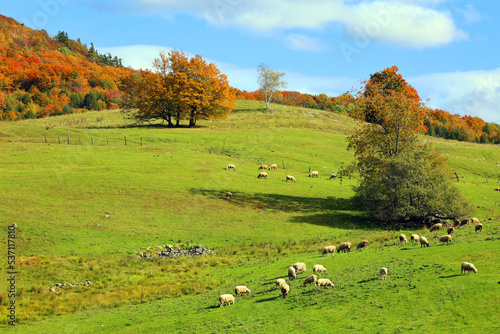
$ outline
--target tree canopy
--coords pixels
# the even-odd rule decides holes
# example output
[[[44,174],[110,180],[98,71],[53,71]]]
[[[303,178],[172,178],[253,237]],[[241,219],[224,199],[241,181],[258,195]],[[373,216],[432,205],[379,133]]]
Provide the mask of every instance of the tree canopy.
[[[222,74],[213,63],[208,64],[199,54],[190,58],[184,53],[173,49],[167,54],[162,51],[158,58],[154,60],[154,71],[141,71],[139,77],[131,78],[132,82],[128,83],[126,89],[129,106],[137,107],[138,111],[133,115],[136,119],[144,121],[166,121],[169,126],[179,126],[180,120],[189,120],[189,127],[194,127],[198,119],[218,119],[226,117],[233,109],[235,102],[235,89],[229,86],[226,75]]]
[[[258,73],[258,79],[259,89],[264,95],[266,104],[266,108],[269,109],[269,103],[275,93],[279,91],[280,88],[286,88],[287,83],[282,79],[286,73],[271,69],[265,64],[260,64],[257,69]]]
[[[370,214],[379,219],[386,221],[423,221],[433,218],[451,219],[468,214],[472,207],[464,200],[448,178],[445,159],[428,145],[419,143],[417,134],[423,130],[425,112],[424,107],[415,91],[403,81],[401,76],[396,73],[397,68],[393,67],[372,75],[370,80],[364,81],[364,86],[357,94],[356,111],[360,118],[372,121],[362,126],[348,137],[348,149],[354,151],[356,162],[343,172],[358,170],[361,176],[360,184],[355,188],[355,202]],[[384,74],[389,73],[394,74],[389,76]]]

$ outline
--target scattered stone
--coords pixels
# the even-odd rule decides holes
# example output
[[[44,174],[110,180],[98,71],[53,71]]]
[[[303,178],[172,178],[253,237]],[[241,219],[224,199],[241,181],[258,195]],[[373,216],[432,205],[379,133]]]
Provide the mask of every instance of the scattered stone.
[[[135,253],[136,259],[152,259],[153,255],[160,258],[178,258],[184,256],[190,257],[207,255],[214,254],[212,250],[201,245],[193,246],[186,248],[180,247],[183,245],[175,245],[177,246],[169,245],[162,246],[158,246],[153,248],[147,248],[152,252],[144,252],[140,251]]]

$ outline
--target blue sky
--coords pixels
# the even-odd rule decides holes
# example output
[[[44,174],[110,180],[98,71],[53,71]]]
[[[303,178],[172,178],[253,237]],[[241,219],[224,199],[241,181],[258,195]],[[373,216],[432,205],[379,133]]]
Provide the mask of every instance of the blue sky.
[[[426,0],[159,0],[18,0],[0,3],[0,13],[13,18],[32,28],[43,29],[54,36],[60,30],[67,32],[71,39],[80,38],[83,43],[93,43],[100,52],[109,52],[123,59],[124,64],[136,68],[149,68],[160,50],[178,49],[190,54],[199,54],[219,67],[228,77],[232,86],[250,91],[257,90],[256,67],[262,63],[286,73],[287,89],[316,94],[323,93],[335,96],[359,86],[359,81],[384,68],[396,65],[405,79],[416,88],[423,100],[429,98],[428,106],[443,109],[453,113],[478,116],[487,121],[500,123],[500,68],[498,64],[500,43],[499,25],[500,1]]]

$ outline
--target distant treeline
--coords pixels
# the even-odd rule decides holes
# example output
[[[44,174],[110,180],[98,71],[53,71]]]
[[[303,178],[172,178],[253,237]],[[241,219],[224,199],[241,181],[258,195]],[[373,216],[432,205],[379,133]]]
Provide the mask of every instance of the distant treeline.
[[[443,110],[425,108],[426,113],[424,127],[426,135],[448,139],[480,143],[485,143],[500,144],[500,124],[484,122],[481,118],[469,116],[461,116],[457,114],[452,114]],[[271,102],[291,106],[325,110],[354,117],[353,113],[355,109],[356,98],[348,92],[336,97],[330,97],[325,94],[314,95],[291,91],[279,91]],[[237,99],[254,100],[265,101],[259,91],[250,92],[244,91],[238,91]]]

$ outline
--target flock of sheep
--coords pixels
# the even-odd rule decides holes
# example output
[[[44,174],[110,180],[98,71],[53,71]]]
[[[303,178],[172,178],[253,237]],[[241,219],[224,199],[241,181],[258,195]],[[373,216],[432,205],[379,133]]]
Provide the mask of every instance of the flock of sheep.
[[[321,287],[326,288],[331,287],[333,289],[334,285],[329,279],[323,278],[317,278],[321,273],[328,274],[327,268],[320,264],[315,264],[312,269],[313,274],[306,277],[303,282],[304,287],[310,284],[315,284],[319,291]],[[447,229],[448,234],[438,238],[442,244],[452,242],[451,236],[455,231],[455,227],[465,226],[472,222],[475,226],[476,233],[482,231],[483,226],[477,218],[470,219],[466,218],[461,220],[455,220],[452,226]],[[351,242],[343,242],[337,248],[334,244],[322,248],[321,252],[322,256],[343,252],[350,252],[352,247]],[[297,279],[297,274],[306,272],[306,264],[302,262],[297,262],[288,267],[287,275],[290,281]],[[282,297],[285,298],[291,290],[285,279],[280,278],[276,280],[276,288],[280,289]],[[470,274],[471,271],[477,274],[478,271],[472,263],[466,262],[461,263],[461,274]],[[421,247],[429,247],[429,243],[426,237],[412,234],[410,238],[412,243],[420,242]],[[225,304],[234,304],[235,300],[234,296],[230,294],[224,294],[219,297],[220,308]],[[235,295],[238,296],[244,293],[250,294],[252,292],[245,286],[237,286],[235,289]],[[382,267],[379,271],[379,275],[381,280],[387,279],[388,271],[387,267]],[[440,222],[431,226],[430,231],[431,232],[443,229],[444,225]],[[358,243],[356,250],[366,248],[369,242],[368,240],[363,240]],[[409,242],[404,234],[399,234],[399,243]]]
[[[320,291],[321,286],[325,288],[329,287],[333,288],[334,284],[328,279],[324,278],[318,278],[318,275],[322,273],[328,274],[327,270],[322,264],[317,264],[313,266],[313,274],[306,277],[303,282],[304,287],[310,284],[315,284]],[[459,227],[468,225],[472,222],[474,224],[476,233],[482,231],[483,226],[476,217],[471,219],[466,218],[461,220],[456,219],[451,226],[447,230],[447,234],[440,237],[439,242],[448,244],[452,242],[452,235],[455,231],[455,227]],[[331,253],[350,252],[352,247],[351,242],[343,242],[337,247],[334,245],[324,247],[321,252],[323,257]],[[302,262],[298,262],[288,267],[288,277],[290,281],[295,280],[298,274],[306,272],[306,264]],[[276,288],[280,289],[282,297],[286,298],[291,288],[283,278],[279,278],[276,282]],[[420,242],[421,247],[429,247],[429,242],[425,236],[420,236],[417,234],[413,234],[409,237],[412,243]],[[223,294],[219,296],[219,303],[221,308],[225,304],[235,304],[235,297],[231,294]],[[473,272],[477,274],[478,271],[472,263],[466,262],[461,263],[461,274]],[[238,296],[245,293],[249,294],[252,292],[245,286],[236,286],[234,295]],[[379,271],[380,279],[384,280],[387,279],[388,269],[383,266]],[[430,232],[441,230],[446,226],[441,223],[431,225]],[[273,164],[269,166],[263,164],[258,168],[261,170],[277,170],[277,165]],[[362,240],[356,247],[357,250],[367,247],[369,240]],[[404,234],[399,234],[399,243],[409,242]],[[257,177],[260,179],[267,179],[268,172],[260,172]],[[308,177],[319,177],[319,171],[311,171]],[[291,175],[287,175],[284,181],[289,181],[296,182],[296,179]],[[227,164],[226,170],[235,170],[235,164]],[[227,191],[226,196],[227,200],[232,200],[232,193]],[[329,180],[338,177],[334,171]]]
[[[278,168],[277,164],[272,164],[269,166],[265,164],[261,164],[258,169],[261,170],[277,170]],[[257,178],[262,179],[267,179],[268,175],[268,173],[263,171],[258,174]],[[282,181],[289,182],[287,181],[296,182],[296,180],[294,176],[290,175],[286,175],[285,180]],[[309,173],[309,177],[315,178],[319,177],[319,171],[312,171]],[[228,164],[225,169],[227,170],[231,170],[235,171],[237,167],[233,164]],[[332,173],[328,179],[328,180],[333,179],[337,177],[336,173],[332,171]]]

